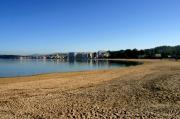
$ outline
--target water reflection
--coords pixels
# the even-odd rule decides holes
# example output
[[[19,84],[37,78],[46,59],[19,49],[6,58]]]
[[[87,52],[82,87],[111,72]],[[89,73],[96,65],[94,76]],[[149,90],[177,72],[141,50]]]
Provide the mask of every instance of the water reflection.
[[[71,60],[53,59],[21,59],[17,60],[17,59],[12,60],[8,59],[9,60],[0,59],[0,77],[4,77],[21,76],[39,74],[43,73],[60,72],[76,71],[89,70],[106,69],[120,67],[124,67],[136,65],[139,63],[135,62],[128,62],[122,61],[104,60]]]

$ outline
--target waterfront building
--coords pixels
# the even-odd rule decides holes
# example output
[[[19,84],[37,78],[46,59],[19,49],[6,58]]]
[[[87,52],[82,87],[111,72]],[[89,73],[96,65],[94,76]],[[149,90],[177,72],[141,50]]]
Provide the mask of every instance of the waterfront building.
[[[93,52],[88,55],[90,55],[90,59],[95,59],[96,58],[96,54],[97,53]]]
[[[88,55],[89,57],[89,53],[85,53],[83,52],[81,53],[76,53],[75,58],[77,60],[85,60],[89,59]]]
[[[110,51],[106,51],[105,53],[104,51],[103,57],[105,58],[109,58],[110,56]]]
[[[108,51],[98,51],[96,55],[96,57],[100,59],[101,58],[108,58],[110,56],[110,52]]]
[[[67,58],[68,56],[68,60],[72,60],[71,61],[75,59],[75,53],[73,52],[69,52]]]
[[[155,58],[161,58],[163,56],[160,54],[155,54]]]

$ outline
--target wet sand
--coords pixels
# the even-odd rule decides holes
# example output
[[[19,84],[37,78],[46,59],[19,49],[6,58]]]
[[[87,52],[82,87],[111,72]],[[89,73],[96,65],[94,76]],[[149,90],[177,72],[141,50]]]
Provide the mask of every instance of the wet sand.
[[[134,61],[139,61],[144,62],[144,64],[125,68],[120,68],[105,70],[89,71],[46,74],[26,77],[4,78],[0,78],[0,118],[5,119],[9,119],[13,118],[20,119],[64,119],[68,118],[93,119],[100,118],[104,119],[123,118],[175,118],[180,119],[180,61],[156,60],[131,60]]]

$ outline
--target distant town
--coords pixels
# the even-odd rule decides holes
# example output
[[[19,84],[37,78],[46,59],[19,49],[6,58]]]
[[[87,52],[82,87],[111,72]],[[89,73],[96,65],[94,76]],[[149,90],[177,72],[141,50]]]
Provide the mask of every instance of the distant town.
[[[19,55],[0,55],[0,58],[3,59],[53,59],[70,60],[81,60],[98,59],[119,59],[117,58],[126,59],[130,58],[137,59],[160,59],[165,58],[180,59],[180,47],[179,45],[177,46],[162,46],[149,49],[142,50],[132,49],[123,50],[115,51],[107,51],[89,52],[76,52],[62,53],[58,53],[42,55],[29,55],[25,56]]]
[[[96,52],[77,52],[61,53],[57,53],[45,55],[38,55],[22,56],[19,58],[23,59],[55,59],[70,60],[82,60],[95,59],[104,58],[108,58],[110,56],[110,52],[108,51],[100,51]]]
[[[29,55],[25,56],[19,55],[0,55],[0,58],[11,59],[9,58],[18,59],[54,59],[69,60],[81,60],[96,59],[105,58],[109,58],[110,54],[110,51],[99,51],[97,52],[75,52],[61,53],[57,53],[42,55]]]

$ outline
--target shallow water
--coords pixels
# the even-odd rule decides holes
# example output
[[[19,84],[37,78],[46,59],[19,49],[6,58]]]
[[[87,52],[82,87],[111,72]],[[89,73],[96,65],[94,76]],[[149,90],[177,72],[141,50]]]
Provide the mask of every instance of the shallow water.
[[[8,77],[23,76],[39,74],[46,73],[60,72],[79,71],[90,70],[107,69],[121,67],[126,67],[134,65],[136,65],[139,63],[131,62],[118,61],[104,60],[95,60],[77,61],[70,61],[54,60],[50,60],[32,59],[22,59],[24,60],[16,59],[0,59],[0,77]]]

